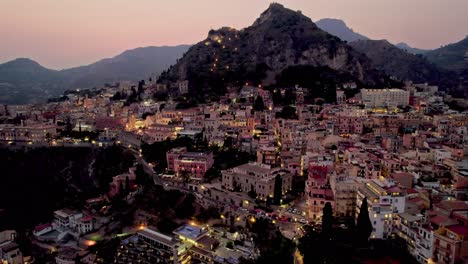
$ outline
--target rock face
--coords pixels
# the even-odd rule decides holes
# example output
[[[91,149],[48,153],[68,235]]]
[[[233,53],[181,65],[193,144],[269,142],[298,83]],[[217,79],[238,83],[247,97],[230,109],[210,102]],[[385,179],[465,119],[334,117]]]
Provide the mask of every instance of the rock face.
[[[365,36],[355,32],[350,28],[348,27],[344,21],[339,19],[326,18],[320,20],[316,22],[316,25],[321,29],[339,38],[344,41],[351,42],[361,40],[368,40],[369,38]]]
[[[411,54],[394,46],[386,40],[362,40],[350,43],[353,48],[369,57],[376,68],[382,70],[387,74],[402,80],[410,80],[417,83],[428,82],[432,84],[439,85],[443,88],[448,89],[456,83],[452,82],[457,79],[454,73],[441,69],[426,59],[421,55],[417,55]]]
[[[224,28],[210,31],[207,38],[190,48],[188,52],[173,66],[161,75],[159,81],[164,83],[188,79],[192,93],[207,92],[222,93],[225,86],[231,85],[236,86],[246,82],[253,83],[274,84],[278,75],[284,70],[292,66],[305,65],[319,67],[328,67],[336,71],[349,74],[361,82],[373,84],[379,81],[381,75],[374,70],[369,59],[360,53],[355,51],[340,39],[325,32],[319,28],[307,17],[298,12],[287,9],[279,4],[271,4],[251,26],[241,30],[230,28]]]

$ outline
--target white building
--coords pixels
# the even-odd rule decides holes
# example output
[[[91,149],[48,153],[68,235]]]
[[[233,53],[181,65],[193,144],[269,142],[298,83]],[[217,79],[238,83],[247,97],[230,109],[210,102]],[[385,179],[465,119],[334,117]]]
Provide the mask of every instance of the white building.
[[[443,163],[441,162],[445,159],[450,159],[452,155],[451,156],[451,151],[450,151],[446,149],[434,149],[433,151],[434,155],[434,159],[436,163]]]
[[[398,89],[361,89],[361,97],[363,102],[365,106],[370,108],[374,107],[397,106],[405,106],[409,104],[409,91]]]
[[[370,238],[381,239],[386,239],[391,235],[394,222],[397,218],[397,213],[403,213],[405,208],[405,197],[399,187],[395,185],[393,181],[372,179],[370,180],[365,180],[359,185],[357,190],[356,211],[356,219],[358,217],[363,200],[367,198],[369,214],[369,217],[373,227],[373,230]]]

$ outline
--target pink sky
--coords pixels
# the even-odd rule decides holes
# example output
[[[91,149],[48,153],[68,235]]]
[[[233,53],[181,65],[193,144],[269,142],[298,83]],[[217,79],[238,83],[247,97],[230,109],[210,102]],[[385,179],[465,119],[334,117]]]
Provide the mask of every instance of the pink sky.
[[[114,56],[127,49],[146,46],[193,44],[205,38],[209,29],[227,26],[242,28],[250,25],[268,5],[272,1],[254,0],[0,0],[0,63],[20,57],[32,58],[47,67],[57,69],[88,64],[102,58]],[[278,2],[293,10],[300,10],[314,21],[327,17],[343,19],[355,31],[374,39],[387,39],[393,43],[404,42],[419,48],[434,48],[463,39],[468,33],[468,0],[283,0]]]

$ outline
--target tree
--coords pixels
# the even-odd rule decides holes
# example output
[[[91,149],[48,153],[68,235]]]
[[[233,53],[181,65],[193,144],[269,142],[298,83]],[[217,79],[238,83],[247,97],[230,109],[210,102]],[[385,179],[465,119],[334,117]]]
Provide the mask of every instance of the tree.
[[[147,177],[145,170],[144,172],[143,165],[141,164],[137,164],[135,171],[135,176],[136,176],[135,180],[138,185],[143,185],[146,181],[146,175]]]
[[[265,107],[263,100],[261,96],[257,96],[257,98],[256,98],[254,103],[253,108],[255,111],[264,111]]]
[[[369,237],[371,234],[373,229],[372,224],[370,220],[368,209],[367,198],[364,198],[364,199],[360,208],[360,210],[357,221],[356,227],[357,235],[356,237],[361,245],[367,245]]]
[[[122,195],[124,192],[124,188],[122,183],[120,180],[119,187],[119,195]]]
[[[120,92],[118,91],[117,90],[116,94],[113,95],[112,100],[117,101],[122,99],[122,96]]]
[[[65,131],[66,135],[70,135],[72,131],[73,127],[70,120],[70,117],[67,117],[65,127]]]
[[[226,244],[226,248],[233,249],[234,247],[234,245],[232,241],[228,241]]]
[[[184,171],[181,172],[181,175],[180,175],[184,183],[188,183],[190,180],[190,174],[189,172],[184,170]]]
[[[275,204],[279,204],[281,203],[282,193],[282,180],[280,175],[278,173],[275,178],[274,189],[274,202]]]
[[[327,202],[324,207],[323,209],[322,226],[322,234],[328,237],[330,234],[332,230],[333,218],[333,210],[330,202]]]
[[[298,117],[296,113],[296,109],[294,107],[288,106],[284,106],[279,114],[278,112],[277,114],[277,118],[290,119],[298,119]]]
[[[130,192],[130,183],[129,178],[130,177],[126,176],[125,183],[125,192],[128,193]]]

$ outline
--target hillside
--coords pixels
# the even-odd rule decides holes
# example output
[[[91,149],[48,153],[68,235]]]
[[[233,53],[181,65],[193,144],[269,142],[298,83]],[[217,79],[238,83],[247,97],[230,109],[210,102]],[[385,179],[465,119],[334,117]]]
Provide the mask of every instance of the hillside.
[[[316,22],[316,25],[321,29],[339,38],[344,41],[351,42],[359,40],[366,40],[370,38],[355,32],[350,28],[349,28],[343,20],[329,18],[325,18],[320,20]]]
[[[361,52],[371,59],[375,67],[383,71],[387,74],[402,80],[411,80],[416,83],[427,82],[441,86],[441,88],[449,88],[453,85],[452,81],[457,79],[456,78],[455,74],[439,68],[435,65],[426,60],[423,56],[411,54],[396,47],[387,41],[385,40],[363,40],[350,43],[351,46],[358,51]]]
[[[346,73],[352,76],[355,80],[373,85],[379,82],[381,76],[373,68],[369,59],[363,55],[355,51],[344,42],[320,29],[307,17],[298,12],[287,9],[279,4],[271,4],[251,26],[241,30],[230,28],[224,28],[210,31],[207,38],[190,48],[188,52],[173,66],[161,75],[159,82],[166,83],[185,79],[189,80],[190,92],[195,95],[211,93],[216,94],[223,94],[225,86],[239,86],[245,83],[270,85],[275,84],[277,76],[287,68],[299,65],[306,65],[316,67],[327,67],[339,73]]]
[[[316,22],[316,25],[321,29],[339,38],[344,41],[351,42],[362,40],[371,40],[368,37],[363,35],[356,32],[348,26],[343,20],[337,19],[328,18],[324,18]],[[410,47],[407,43],[401,42],[402,43],[395,44],[395,46],[412,54],[424,54],[430,50],[426,50],[417,48]]]
[[[61,72],[62,76],[68,80],[73,87],[90,87],[108,82],[112,82],[122,80],[130,80],[135,81],[148,78],[150,76],[160,75],[159,74],[177,61],[188,49],[190,45],[181,45],[179,46],[145,47],[128,50],[119,55],[109,59],[104,59],[90,65],[68,69]]]
[[[426,58],[433,63],[441,67],[449,70],[453,70],[459,72],[465,69],[466,65],[464,57],[468,50],[468,35],[464,39],[456,43],[450,44],[442,47],[438,49],[433,50],[425,54]]]
[[[36,62],[29,59],[21,58],[0,65],[0,103],[18,103],[37,102],[41,101],[40,98],[44,98],[56,94],[58,90],[65,86],[61,79],[60,72],[48,69],[42,66]]]
[[[48,69],[42,66],[38,63],[29,59],[17,59],[0,65],[0,104],[12,104],[41,103],[46,101],[48,97],[60,95],[67,89],[84,88],[90,88],[112,82],[123,80],[130,80],[135,81],[147,78],[151,76],[157,75],[174,63],[184,54],[190,46],[188,45],[170,46],[161,47],[145,47],[126,51],[119,55],[108,59],[104,59],[90,65],[57,71]]]
[[[424,54],[430,51],[430,50],[421,49],[412,47],[407,44],[408,43],[400,42],[402,43],[395,44],[395,46],[412,54]]]

